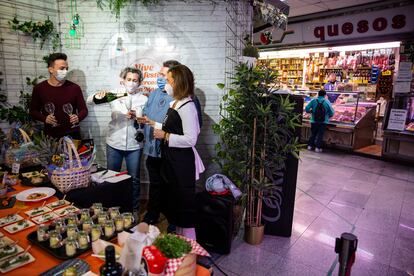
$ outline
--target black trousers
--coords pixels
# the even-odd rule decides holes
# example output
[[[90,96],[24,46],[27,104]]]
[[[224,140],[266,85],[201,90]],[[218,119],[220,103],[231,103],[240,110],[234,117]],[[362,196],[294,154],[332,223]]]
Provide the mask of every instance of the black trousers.
[[[324,123],[318,123],[314,122],[316,123],[311,123],[311,136],[308,143],[308,146],[311,146],[312,148],[316,146],[316,148],[322,148],[323,144],[323,139],[324,133],[326,129],[326,124]]]
[[[150,183],[149,190],[149,199],[147,207],[147,215],[154,219],[158,219],[161,211],[161,166],[162,161],[161,158],[154,157],[148,156],[146,162],[146,166],[148,171]]]

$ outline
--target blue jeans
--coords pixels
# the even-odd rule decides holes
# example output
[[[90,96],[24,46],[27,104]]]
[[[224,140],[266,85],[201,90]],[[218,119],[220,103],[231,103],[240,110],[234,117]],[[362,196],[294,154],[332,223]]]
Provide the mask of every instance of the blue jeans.
[[[311,136],[308,142],[308,146],[311,146],[313,149],[316,145],[316,148],[322,148],[323,142],[323,138],[326,127],[326,124],[324,123],[311,123]]]
[[[139,210],[140,185],[140,161],[142,153],[142,149],[133,150],[129,151],[119,150],[107,145],[106,149],[107,155],[107,169],[119,172],[121,170],[122,164],[123,159],[125,158],[126,165],[127,167],[128,173],[132,178],[132,187],[133,195],[132,193],[133,200],[132,205],[134,210]]]

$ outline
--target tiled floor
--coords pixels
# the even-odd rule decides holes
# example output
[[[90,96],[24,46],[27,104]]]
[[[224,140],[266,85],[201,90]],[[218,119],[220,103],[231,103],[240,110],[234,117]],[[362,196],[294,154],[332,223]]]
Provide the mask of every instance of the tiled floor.
[[[352,275],[414,275],[414,166],[410,167],[335,151],[319,154],[312,152],[302,152],[299,168],[292,237],[288,238],[265,236],[263,243],[257,246],[248,245],[238,238],[234,241],[231,254],[219,258],[217,264],[229,275],[337,275],[338,266],[334,250],[335,238],[344,232],[353,232],[359,240],[356,262],[352,270]],[[223,275],[216,268],[215,275]]]

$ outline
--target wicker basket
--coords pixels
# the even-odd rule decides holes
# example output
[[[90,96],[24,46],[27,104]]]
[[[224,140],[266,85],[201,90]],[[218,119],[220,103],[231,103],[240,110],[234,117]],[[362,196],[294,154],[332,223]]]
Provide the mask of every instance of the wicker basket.
[[[56,169],[48,173],[51,181],[58,190],[63,193],[66,193],[73,189],[84,188],[89,186],[91,173],[90,172],[90,166],[82,166],[81,160],[75,146],[70,138],[65,137],[60,140],[62,146],[64,151],[68,154],[69,160],[69,168],[64,170],[60,169]]]
[[[23,143],[19,144],[19,148],[11,148],[7,149],[5,153],[4,162],[8,167],[12,167],[13,163],[19,163],[21,168],[26,167],[33,166],[38,164],[38,153],[30,148],[33,144],[28,134],[21,128],[17,128],[19,132],[23,139]],[[14,128],[10,130],[9,136],[9,140],[11,143],[12,139],[13,133],[16,129]]]

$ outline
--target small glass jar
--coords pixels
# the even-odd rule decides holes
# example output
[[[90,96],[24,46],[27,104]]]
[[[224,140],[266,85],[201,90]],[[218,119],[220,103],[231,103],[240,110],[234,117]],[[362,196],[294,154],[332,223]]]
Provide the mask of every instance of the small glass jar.
[[[56,218],[58,219],[55,219],[54,223],[55,227],[55,230],[60,233],[64,233],[66,229],[66,227],[64,219],[60,218]]]
[[[56,230],[52,230],[50,231],[49,232],[49,244],[51,248],[59,248],[61,245],[62,237],[60,233]]]
[[[93,211],[94,215],[98,215],[102,210],[103,212],[103,208],[102,203],[93,203],[92,207],[91,208]]]
[[[88,220],[84,220],[82,224],[82,230],[89,234],[91,231],[91,230],[93,223],[91,219],[86,219]]]
[[[82,221],[90,219],[90,210],[86,208],[85,209],[81,209],[81,215],[80,220]]]
[[[77,242],[75,238],[73,237],[67,237],[65,245],[66,255],[70,257],[74,256],[76,253],[77,246]]]
[[[98,216],[98,224],[99,224],[103,226],[104,226],[107,219],[107,214],[105,213],[100,213]]]
[[[67,232],[67,237],[70,238],[76,238],[77,233],[78,229],[76,224],[68,224],[66,234]]]
[[[134,221],[134,217],[133,217],[132,213],[126,212],[127,213],[123,213],[122,215],[124,222],[124,229],[129,229],[132,225]]]
[[[48,238],[47,232],[49,227],[47,226],[49,225],[40,224],[37,229],[37,239],[39,242],[46,241]]]
[[[92,224],[91,235],[92,242],[97,240],[101,237],[102,233],[102,226],[98,224],[94,224],[93,226]]]
[[[105,237],[109,238],[109,237],[113,236],[114,232],[115,232],[115,228],[114,224],[112,220],[108,220],[105,222],[104,231]]]
[[[121,208],[119,207],[110,207],[108,211],[111,219],[113,219],[119,215],[120,213],[119,209]]]
[[[80,249],[87,249],[89,244],[89,238],[88,234],[84,231],[79,231],[77,235],[78,243]]]
[[[124,221],[122,216],[120,215],[118,215],[114,220],[115,224],[115,228],[117,232],[119,232],[123,231],[124,225]]]
[[[67,216],[67,222],[68,226],[70,224],[77,225],[78,221],[77,216],[76,214],[71,214]]]

